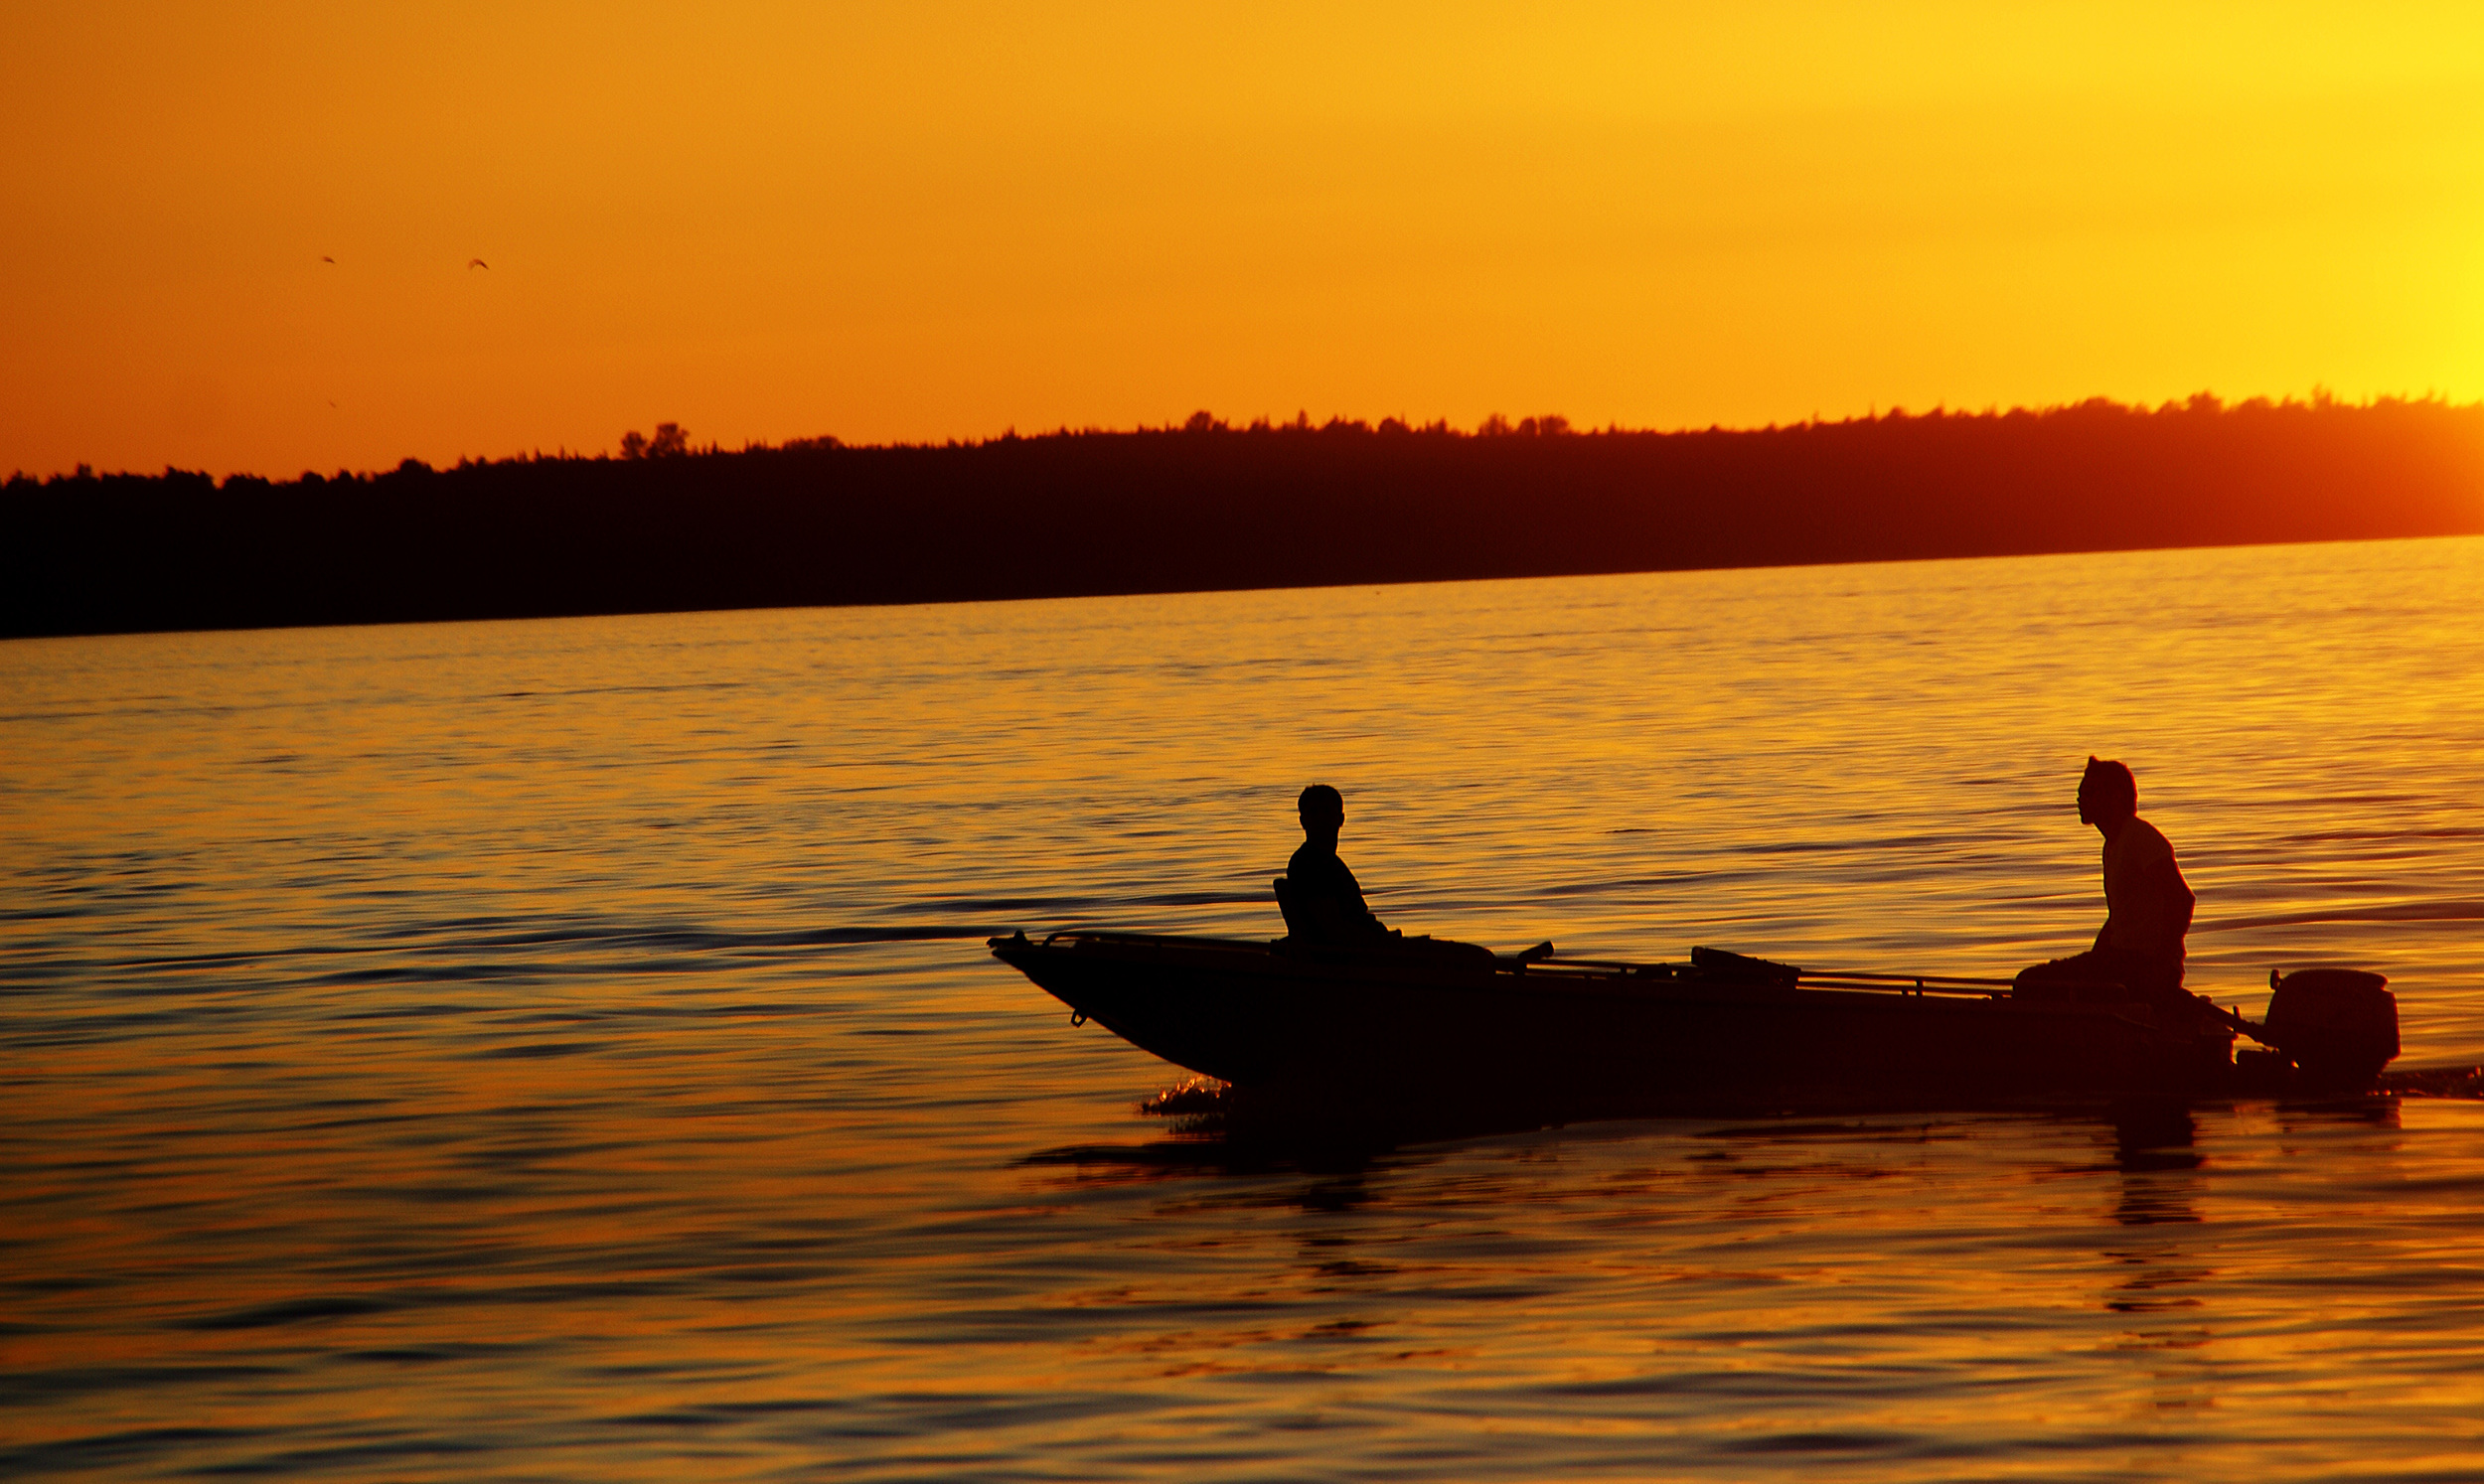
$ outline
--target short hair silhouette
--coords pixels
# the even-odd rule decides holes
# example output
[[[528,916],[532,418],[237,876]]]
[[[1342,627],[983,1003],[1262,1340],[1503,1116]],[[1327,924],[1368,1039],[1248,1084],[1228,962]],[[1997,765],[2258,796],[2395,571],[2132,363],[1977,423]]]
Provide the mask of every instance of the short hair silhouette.
[[[2090,755],[2082,784],[2093,786],[2095,802],[2118,814],[2136,814],[2136,789],[2133,774],[2125,764],[2117,760],[2103,760]]]
[[[1323,784],[1315,784],[1304,788],[1298,799],[1298,811],[1307,816],[1341,816],[1343,812],[1341,794],[1333,787]]]

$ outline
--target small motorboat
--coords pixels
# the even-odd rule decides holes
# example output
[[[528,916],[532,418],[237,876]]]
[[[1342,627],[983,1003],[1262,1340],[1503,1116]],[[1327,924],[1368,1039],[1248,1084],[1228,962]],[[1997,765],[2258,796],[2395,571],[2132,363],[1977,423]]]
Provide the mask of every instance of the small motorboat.
[[[2398,1050],[2396,1006],[2380,975],[2338,968],[2279,976],[2267,1021],[2254,1023],[2200,996],[2152,1001],[2109,984],[2014,988],[2010,980],[1813,970],[1700,947],[1685,962],[1644,964],[1561,958],[1548,943],[1514,956],[1443,941],[1393,938],[1356,948],[1083,930],[990,939],[991,952],[1070,1007],[1074,1024],[1092,1020],[1155,1055],[1252,1094],[1342,1108],[1455,1111],[1479,1117],[1559,1120],[1671,1113],[1991,1107],[2367,1089]],[[2272,1048],[2235,1057],[2238,1031]]]

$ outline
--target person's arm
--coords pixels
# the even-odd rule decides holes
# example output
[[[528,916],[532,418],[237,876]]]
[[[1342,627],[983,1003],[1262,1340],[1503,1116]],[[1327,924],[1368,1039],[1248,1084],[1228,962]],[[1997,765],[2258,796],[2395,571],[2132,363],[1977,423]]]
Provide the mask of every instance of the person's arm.
[[[2096,937],[2096,947],[2159,957],[2180,957],[2196,900],[2170,854],[2137,864],[2123,882],[2118,907],[2108,905],[2108,918]]]
[[[1303,918],[1308,936],[1318,941],[1341,941],[1385,931],[1364,902],[1357,880],[1336,855],[1308,847],[1298,851],[1288,866],[1292,910]]]
[[[2131,935],[2144,950],[2154,953],[2180,955],[2195,910],[2196,899],[2170,853],[2147,862],[2141,870],[2135,894],[2142,916]]]
[[[1386,934],[1385,927],[1368,906],[1357,879],[1340,858],[1334,863],[1337,875],[1337,899],[1341,915],[1345,918],[1350,932],[1372,935]]]

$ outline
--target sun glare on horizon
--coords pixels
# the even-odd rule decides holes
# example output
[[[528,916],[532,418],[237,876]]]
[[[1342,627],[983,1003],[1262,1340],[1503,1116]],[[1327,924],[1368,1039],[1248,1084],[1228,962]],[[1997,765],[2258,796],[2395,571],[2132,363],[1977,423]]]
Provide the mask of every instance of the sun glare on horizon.
[[[0,22],[0,75],[16,105],[0,176],[25,219],[0,249],[0,470],[198,468],[268,473],[612,446],[623,430],[671,419],[722,444],[826,434],[867,442],[1173,421],[1188,413],[1478,419],[1559,411],[1580,425],[1756,425],[1887,408],[2296,394],[2484,396],[2484,17],[2462,6],[2085,6],[1570,5],[1521,15],[1474,5],[1173,12],[1134,4],[880,6],[265,7],[248,15],[117,3],[14,6]]]

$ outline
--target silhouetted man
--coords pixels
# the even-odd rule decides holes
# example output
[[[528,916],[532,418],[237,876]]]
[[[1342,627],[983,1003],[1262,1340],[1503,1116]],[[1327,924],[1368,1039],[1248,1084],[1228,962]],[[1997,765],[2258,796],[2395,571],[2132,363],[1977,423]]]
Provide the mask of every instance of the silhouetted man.
[[[1340,793],[1330,786],[1316,784],[1304,789],[1297,802],[1306,840],[1293,854],[1279,895],[1291,936],[1317,943],[1337,944],[1369,943],[1389,938],[1388,932],[1367,906],[1356,878],[1336,853],[1344,813]]]
[[[2184,942],[2197,900],[2179,870],[2171,845],[2160,831],[2136,815],[2135,781],[2124,763],[2090,757],[2077,795],[2080,820],[2095,825],[2103,837],[2101,868],[2108,915],[2090,952],[2021,970],[2018,987],[2042,998],[2050,984],[2063,981],[2119,983],[2141,999],[2183,1000]]]

